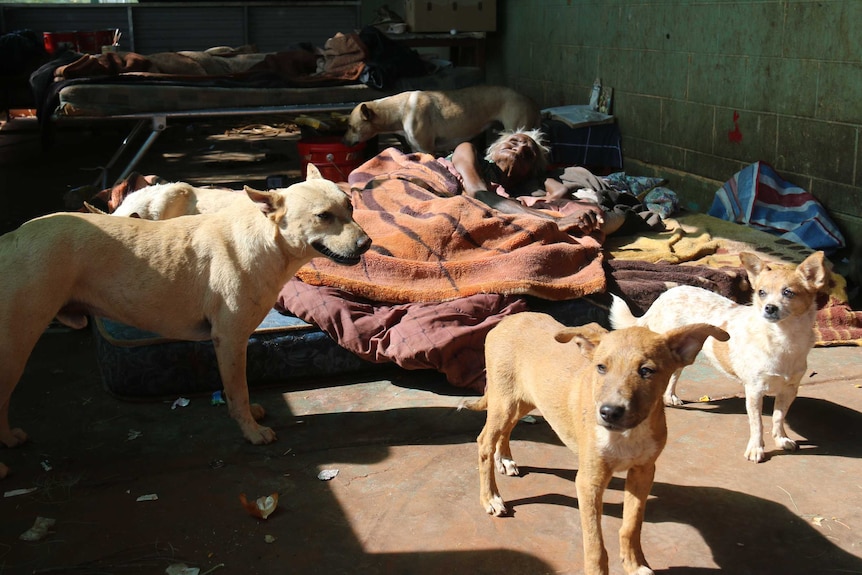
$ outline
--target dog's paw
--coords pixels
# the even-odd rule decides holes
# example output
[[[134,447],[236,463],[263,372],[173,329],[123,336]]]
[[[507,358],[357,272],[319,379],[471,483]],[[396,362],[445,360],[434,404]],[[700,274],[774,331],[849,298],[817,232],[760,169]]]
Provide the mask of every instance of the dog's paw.
[[[271,428],[264,426],[258,426],[253,429],[244,433],[245,437],[253,444],[258,445],[268,444],[277,440],[277,437],[275,433]]]
[[[513,459],[503,458],[495,461],[497,471],[501,474],[509,476],[519,476],[519,470],[516,463]]]
[[[681,406],[685,403],[675,394],[666,395],[663,396],[664,405],[669,406]]]
[[[256,403],[251,403],[250,408],[251,414],[255,421],[259,421],[264,418],[266,413],[265,409],[261,405]]]
[[[766,457],[763,445],[752,445],[750,443],[744,454],[746,458],[750,461],[757,463],[763,462]]]
[[[630,572],[630,575],[655,575],[654,571],[645,565],[640,565],[635,570]]]
[[[7,433],[0,435],[0,442],[7,447],[12,448],[19,446],[26,442],[29,436],[21,428],[13,428]]]
[[[5,479],[8,475],[10,470],[9,469],[5,464],[1,463],[0,464],[0,480]]]
[[[505,503],[501,497],[497,493],[490,498],[485,505],[485,510],[489,515],[498,516],[505,516],[508,512]]]
[[[796,442],[788,437],[776,437],[775,440],[777,446],[786,451],[793,451],[797,450],[798,446]]]

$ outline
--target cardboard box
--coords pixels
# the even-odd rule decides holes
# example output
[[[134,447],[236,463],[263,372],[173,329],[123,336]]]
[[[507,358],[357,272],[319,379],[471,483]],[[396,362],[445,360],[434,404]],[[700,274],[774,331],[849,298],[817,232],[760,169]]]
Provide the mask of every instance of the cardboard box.
[[[496,0],[405,0],[405,19],[411,32],[449,32],[453,30],[460,32],[496,31]]]

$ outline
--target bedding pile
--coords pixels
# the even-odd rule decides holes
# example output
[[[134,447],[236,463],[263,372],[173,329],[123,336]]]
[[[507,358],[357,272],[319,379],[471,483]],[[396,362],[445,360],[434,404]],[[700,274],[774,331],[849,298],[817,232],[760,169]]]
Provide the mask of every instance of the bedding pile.
[[[445,374],[451,385],[484,390],[484,336],[506,315],[530,309],[522,296],[535,296],[548,300],[573,300],[605,291],[606,280],[599,238],[563,233],[553,222],[530,216],[502,214],[469,197],[458,195],[459,181],[443,162],[427,154],[406,154],[390,147],[352,172],[348,183],[355,207],[354,217],[375,241],[358,266],[331,266],[320,257],[304,268],[282,290],[276,308],[315,324],[346,348],[371,362],[392,362],[409,369],[435,369]]]
[[[318,326],[340,344],[370,362],[392,362],[409,369],[434,369],[443,373],[452,385],[484,391],[483,338],[506,315],[528,310],[548,312],[564,323],[575,324],[595,321],[606,325],[608,292],[622,295],[639,314],[646,310],[661,293],[676,285],[697,285],[742,303],[750,302],[750,286],[737,254],[754,249],[772,261],[796,265],[810,253],[809,249],[775,236],[698,213],[665,220],[664,230],[600,238],[571,236],[543,228],[538,218],[503,216],[457,194],[457,181],[431,157],[389,149],[353,172],[349,179],[357,218],[376,243],[359,266],[347,268],[315,259],[282,289],[277,307]],[[841,288],[843,278],[836,275],[832,293],[821,302],[816,329],[818,345],[862,345],[862,312],[851,311]],[[574,259],[551,255],[558,251],[571,252]],[[527,260],[544,266],[522,265]],[[600,262],[602,279],[596,276]]]
[[[440,160],[429,154],[405,154],[394,148],[388,148],[352,172],[349,177],[356,219],[375,242],[358,267],[344,267],[319,258],[300,270],[298,277],[305,283],[335,287],[369,299],[396,303],[440,301],[481,293],[533,295],[552,300],[572,299],[604,291],[605,287],[600,240],[595,237],[563,233],[553,221],[526,215],[508,215],[491,209],[480,201],[458,194],[459,181]]]
[[[459,194],[459,181],[445,162],[425,154],[404,154],[390,147],[352,172],[347,185],[355,206],[354,217],[376,242],[358,266],[344,267],[319,258],[300,270],[281,292],[276,308],[313,323],[349,350],[366,360],[378,363],[391,362],[408,369],[434,369],[444,374],[451,385],[484,391],[484,341],[487,332],[505,316],[528,310],[549,313],[564,323],[576,325],[593,321],[607,324],[606,297],[609,289],[645,307],[672,284],[697,285],[732,297],[744,294],[744,273],[664,263],[605,259],[601,235],[564,234],[556,225],[536,217],[504,215]]]
[[[637,313],[644,312],[661,293],[676,285],[697,285],[743,303],[750,301],[750,287],[737,254],[754,250],[770,261],[796,265],[812,250],[767,233],[702,214],[688,214],[664,220],[664,230],[612,236],[568,234],[540,218],[502,214],[473,199],[459,195],[459,181],[444,162],[427,154],[405,154],[391,147],[362,165],[340,184],[353,198],[355,218],[373,238],[374,245],[357,266],[340,266],[320,257],[301,269],[283,288],[274,308],[317,326],[342,347],[371,363],[394,363],[406,369],[432,369],[444,374],[449,384],[481,393],[485,386],[483,346],[486,333],[507,315],[529,310],[549,313],[568,326],[596,322],[607,325],[608,292],[623,296]],[[816,329],[818,345],[862,345],[862,313],[849,309],[842,278],[836,274],[833,287],[821,303]],[[156,178],[133,175],[113,189],[105,190],[91,201],[114,209],[122,197]]]

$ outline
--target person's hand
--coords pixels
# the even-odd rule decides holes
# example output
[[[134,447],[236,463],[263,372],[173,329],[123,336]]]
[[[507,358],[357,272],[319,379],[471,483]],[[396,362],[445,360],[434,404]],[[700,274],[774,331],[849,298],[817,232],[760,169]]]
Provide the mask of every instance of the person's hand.
[[[574,212],[569,213],[558,220],[557,224],[562,231],[571,232],[576,231],[582,234],[589,234],[597,230],[601,230],[605,222],[604,211],[598,206],[590,202],[576,202],[581,205],[581,208]]]
[[[583,213],[574,215],[575,219],[575,224],[580,231],[584,234],[588,234],[600,229],[604,223],[603,213],[591,210],[588,210]]]

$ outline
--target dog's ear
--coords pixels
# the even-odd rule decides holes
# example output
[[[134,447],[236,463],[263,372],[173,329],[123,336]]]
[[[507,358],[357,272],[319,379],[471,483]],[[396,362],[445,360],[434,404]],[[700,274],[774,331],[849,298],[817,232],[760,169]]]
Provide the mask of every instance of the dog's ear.
[[[753,285],[755,278],[767,268],[767,264],[756,255],[756,254],[748,252],[740,252],[739,257],[743,267],[745,268],[751,282]]]
[[[664,334],[667,343],[667,347],[681,359],[681,366],[686,366],[692,364],[707,338],[712,337],[719,341],[727,341],[731,337],[726,331],[714,325],[703,323],[697,323],[684,326],[670,330]]]
[[[372,121],[376,114],[367,104],[363,103],[360,106],[360,113],[363,120],[368,121]]]
[[[264,214],[268,215],[274,213],[280,209],[284,203],[281,195],[273,192],[256,190],[246,185],[244,191],[252,201]]]
[[[797,267],[796,272],[805,283],[815,290],[819,291],[826,287],[829,282],[830,272],[825,264],[826,262],[824,252],[818,251],[809,256]]]
[[[582,355],[589,358],[603,336],[608,333],[606,329],[596,323],[592,323],[581,326],[573,327],[566,327],[557,332],[554,337],[557,342],[562,343],[568,343],[572,340],[577,345]]]
[[[576,337],[599,338],[608,331],[597,323],[593,322],[585,325],[572,327],[565,327],[557,332],[554,336],[555,340],[560,343],[567,343]]]
[[[319,169],[312,163],[308,163],[307,168],[306,180],[319,179],[324,179]]]
[[[85,201],[83,204],[86,209],[91,213],[101,214],[103,215],[107,215],[108,213],[101,209]]]

